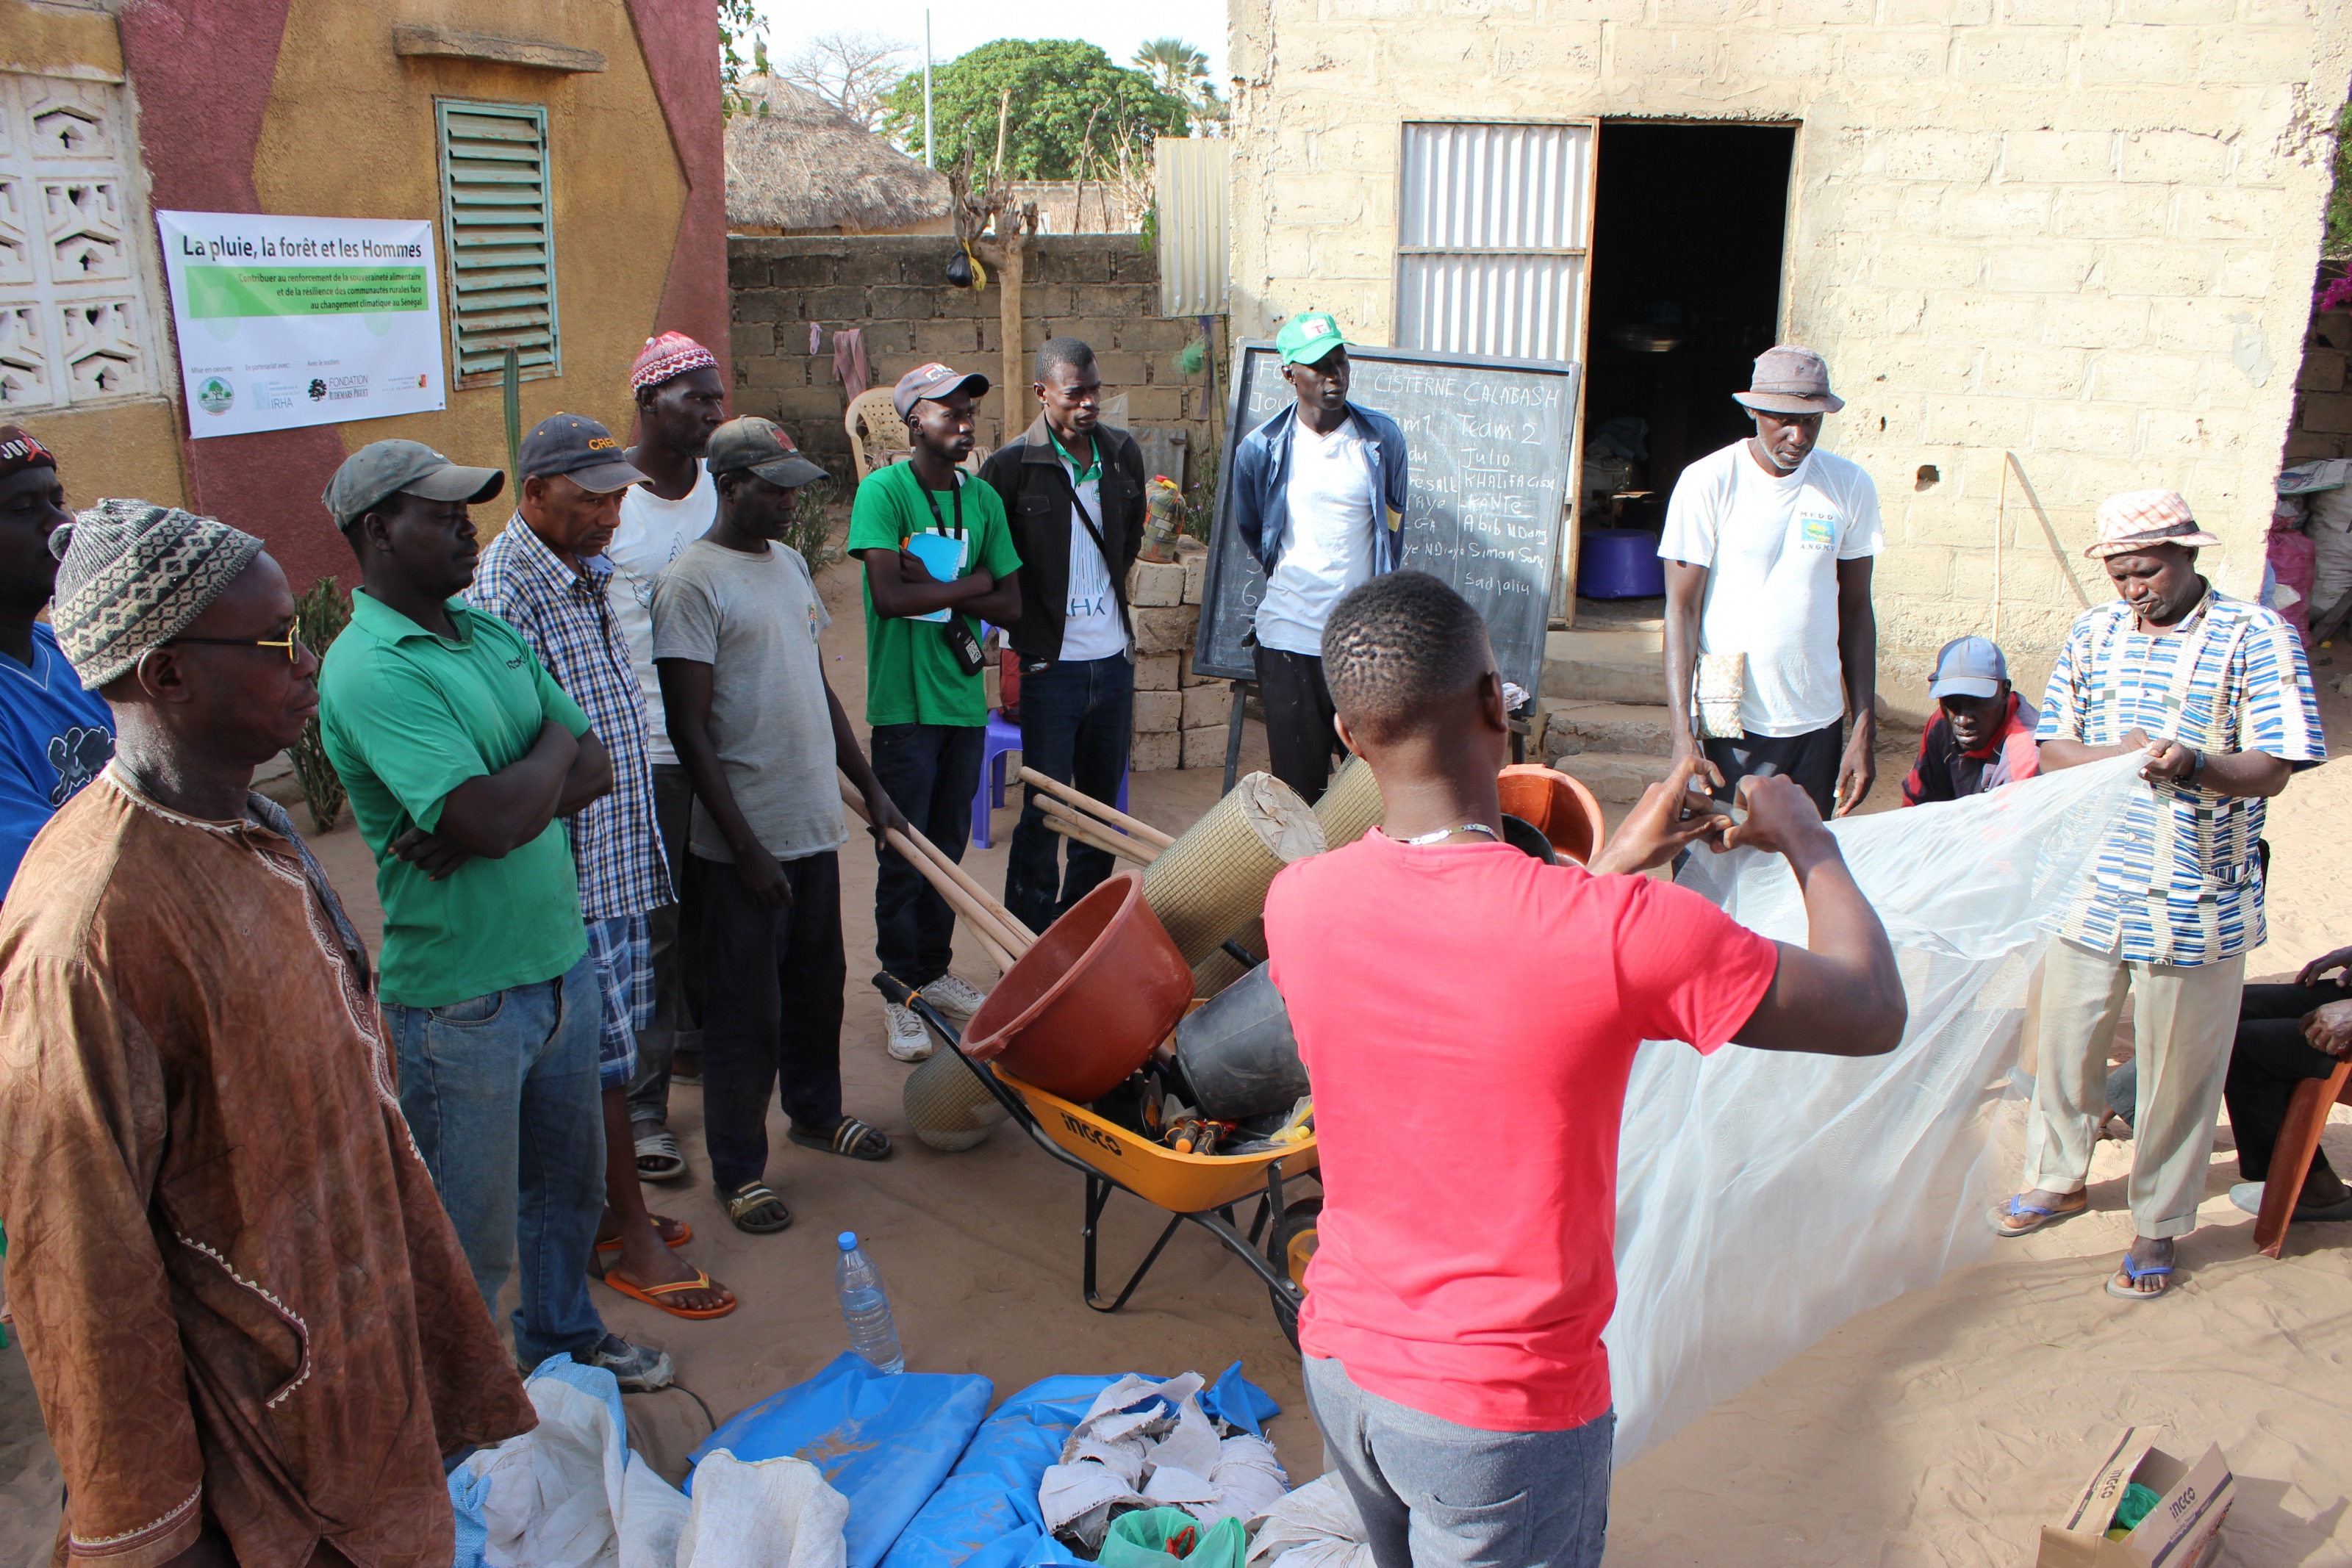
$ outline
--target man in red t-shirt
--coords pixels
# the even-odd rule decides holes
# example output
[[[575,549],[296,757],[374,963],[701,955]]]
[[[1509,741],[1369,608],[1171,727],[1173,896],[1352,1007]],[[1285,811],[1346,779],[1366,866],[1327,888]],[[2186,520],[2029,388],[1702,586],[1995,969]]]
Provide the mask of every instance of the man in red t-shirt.
[[[1613,1239],[1619,1123],[1633,1051],[1644,1039],[1861,1055],[1892,1051],[1906,1017],[1894,952],[1808,797],[1781,776],[1743,779],[1738,825],[1685,792],[1693,765],[1651,789],[1591,867],[1547,866],[1500,842],[1496,778],[1509,743],[1501,681],[1476,612],[1433,577],[1400,571],[1352,591],[1330,615],[1322,652],[1342,740],[1371,765],[1384,795],[1385,824],[1351,846],[1292,865],[1275,881],[1265,909],[1271,966],[1313,1082],[1326,1198],[1299,1329],[1310,1405],[1365,1522],[1379,1568],[1561,1568],[1599,1563],[1605,1531],[1613,1424],[1603,1333],[1614,1303]],[[1806,897],[1809,947],[1772,943],[1743,928],[1700,896],[1640,875],[1699,839],[1785,854]]]

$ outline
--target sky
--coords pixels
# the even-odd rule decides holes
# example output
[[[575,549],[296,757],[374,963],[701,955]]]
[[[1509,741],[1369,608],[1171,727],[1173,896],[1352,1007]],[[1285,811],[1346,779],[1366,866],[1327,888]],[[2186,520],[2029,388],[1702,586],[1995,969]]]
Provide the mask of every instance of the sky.
[[[929,5],[934,58],[941,64],[977,46],[1002,37],[1085,39],[1099,46],[1118,63],[1127,64],[1139,46],[1151,37],[1179,36],[1209,56],[1211,78],[1224,93],[1226,0],[1155,0],[1150,5],[1106,4],[1104,0],[998,0],[992,5]],[[787,58],[802,37],[838,30],[864,31],[903,40],[912,46],[919,64],[926,8],[921,0],[858,0],[847,6],[818,0],[761,0],[759,8],[767,20],[771,57]]]

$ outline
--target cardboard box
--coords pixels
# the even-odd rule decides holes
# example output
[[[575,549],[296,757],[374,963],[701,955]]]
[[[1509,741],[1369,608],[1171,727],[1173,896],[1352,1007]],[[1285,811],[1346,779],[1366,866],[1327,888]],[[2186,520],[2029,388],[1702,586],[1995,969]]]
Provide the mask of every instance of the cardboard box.
[[[2217,1444],[2190,1465],[2152,1446],[2161,1427],[2127,1427],[2073,1504],[2063,1524],[2042,1526],[2033,1568],[2202,1568],[2220,1552],[2218,1532],[2234,1498],[2234,1476]],[[2128,1484],[2136,1481],[2158,1492],[2162,1500],[2125,1540],[2110,1541],[2104,1534]]]

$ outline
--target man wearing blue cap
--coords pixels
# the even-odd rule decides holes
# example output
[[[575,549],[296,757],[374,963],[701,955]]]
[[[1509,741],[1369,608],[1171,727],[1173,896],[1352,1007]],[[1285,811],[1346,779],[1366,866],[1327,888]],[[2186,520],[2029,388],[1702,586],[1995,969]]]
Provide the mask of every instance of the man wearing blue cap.
[[[2001,649],[1987,638],[1969,635],[1950,642],[1941,650],[1929,692],[1940,711],[1924,733],[1918,755],[1901,789],[1904,806],[1961,799],[2035,775],[2039,768],[2039,747],[2035,738],[2036,711],[2024,706],[2012,690]]]
[[[1340,745],[1335,730],[1335,709],[1323,672],[1320,638],[1331,610],[1349,591],[1398,568],[1410,463],[1402,430],[1393,419],[1349,401],[1349,346],[1333,316],[1308,310],[1286,322],[1276,338],[1283,372],[1295,402],[1244,437],[1235,455],[1231,505],[1239,536],[1258,559],[1268,579],[1251,631],[1273,774],[1311,803],[1322,794]]]

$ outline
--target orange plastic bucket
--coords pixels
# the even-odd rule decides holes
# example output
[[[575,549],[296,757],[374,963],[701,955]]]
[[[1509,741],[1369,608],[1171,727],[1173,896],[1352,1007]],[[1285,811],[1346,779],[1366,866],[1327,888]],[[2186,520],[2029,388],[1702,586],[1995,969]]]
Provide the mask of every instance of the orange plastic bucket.
[[[1604,825],[1599,802],[1579,780],[1558,770],[1534,764],[1506,766],[1498,776],[1502,811],[1536,826],[1559,854],[1585,865],[1603,843]]]

